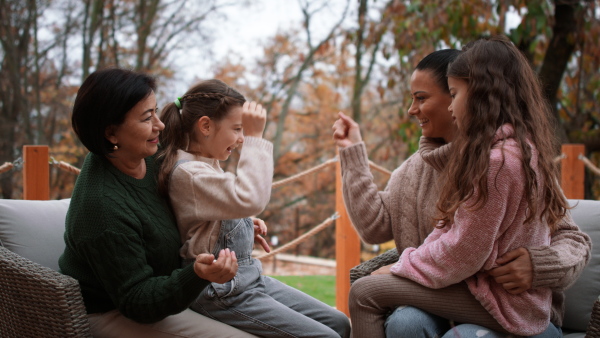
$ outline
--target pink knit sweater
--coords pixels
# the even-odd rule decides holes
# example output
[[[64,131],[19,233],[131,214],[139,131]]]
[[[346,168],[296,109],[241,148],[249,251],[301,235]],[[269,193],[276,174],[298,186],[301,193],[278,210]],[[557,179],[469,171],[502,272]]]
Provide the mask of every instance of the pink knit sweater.
[[[513,128],[507,124],[501,128],[509,138],[504,141],[500,138],[501,130],[496,133],[496,140],[491,151],[488,175],[488,200],[480,209],[474,210],[467,207],[473,203],[468,201],[455,212],[454,223],[433,231],[419,248],[407,248],[402,254],[398,262],[391,269],[392,273],[415,281],[427,287],[440,288],[465,280],[471,292],[500,324],[508,331],[520,335],[532,335],[542,332],[548,325],[550,317],[551,299],[551,290],[547,288],[532,289],[518,295],[510,295],[484,271],[495,267],[496,259],[507,252],[520,247],[542,246],[550,244],[550,228],[537,217],[530,223],[523,225],[528,211],[524,187],[524,172],[522,167],[520,150],[514,139],[510,138],[513,134]],[[531,167],[537,171],[537,151],[532,149]]]

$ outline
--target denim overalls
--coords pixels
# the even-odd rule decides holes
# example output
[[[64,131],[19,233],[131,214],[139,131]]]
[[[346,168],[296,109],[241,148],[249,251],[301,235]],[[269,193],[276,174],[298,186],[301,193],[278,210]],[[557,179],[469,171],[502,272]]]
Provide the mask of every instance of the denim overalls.
[[[250,218],[222,220],[219,236],[212,252],[216,257],[221,249],[228,248],[236,253],[238,261],[238,272],[232,280],[223,284],[213,283],[206,287],[190,308],[199,313],[250,333],[264,337],[350,337],[350,323],[345,314],[314,298],[267,276],[262,276],[262,266],[259,260],[251,257],[254,240],[254,225]]]

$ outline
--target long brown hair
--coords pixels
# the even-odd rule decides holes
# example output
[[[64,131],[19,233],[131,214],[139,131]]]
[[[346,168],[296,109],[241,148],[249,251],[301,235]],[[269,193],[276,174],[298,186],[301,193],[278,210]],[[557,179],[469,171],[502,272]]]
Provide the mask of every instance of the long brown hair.
[[[241,107],[246,100],[243,95],[220,80],[213,79],[203,81],[193,86],[180,99],[181,110],[173,102],[166,105],[163,109],[161,119],[166,126],[160,134],[160,150],[157,157],[160,168],[158,176],[158,185],[160,193],[167,196],[170,173],[175,165],[178,149],[186,150],[190,140],[194,135],[194,126],[201,117],[208,116],[212,121],[219,122],[235,107]]]
[[[472,205],[474,209],[482,207],[488,199],[488,173],[491,149],[495,134],[499,127],[508,123],[514,127],[514,138],[522,153],[521,160],[525,175],[525,192],[529,210],[525,223],[532,221],[537,215],[548,224],[552,232],[569,207],[558,183],[558,169],[553,159],[559,152],[559,144],[554,132],[555,125],[549,106],[543,96],[539,80],[526,59],[514,45],[504,36],[495,36],[485,39],[480,39],[466,45],[461,53],[449,66],[448,76],[462,79],[468,82],[466,109],[465,115],[453,144],[451,158],[442,176],[444,183],[437,206],[441,214],[442,226],[453,220],[453,215],[460,205],[477,194],[476,199]],[[538,150],[538,169],[542,179],[542,186],[538,186],[536,173],[530,164],[532,153],[528,141]],[[537,196],[543,196],[543,205],[539,205]]]

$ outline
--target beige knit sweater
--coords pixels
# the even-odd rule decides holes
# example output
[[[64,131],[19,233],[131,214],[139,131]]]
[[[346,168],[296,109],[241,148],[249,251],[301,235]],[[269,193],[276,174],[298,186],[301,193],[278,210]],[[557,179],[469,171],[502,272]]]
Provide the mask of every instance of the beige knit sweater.
[[[256,215],[263,211],[269,201],[272,186],[273,168],[272,143],[261,138],[245,137],[237,169],[237,174],[222,171],[218,160],[195,155],[179,150],[177,159],[186,161],[177,166],[171,176],[169,187],[169,196],[176,219],[183,245],[180,251],[182,257],[188,259],[194,258],[201,253],[212,253],[214,247],[220,231],[221,220],[243,218]]]
[[[382,243],[393,239],[399,252],[409,247],[418,247],[434,228],[433,216],[439,193],[438,179],[440,170],[445,166],[450,147],[439,140],[422,137],[419,152],[412,155],[398,168],[394,171],[384,191],[379,191],[370,172],[365,144],[361,143],[340,149],[340,158],[342,170],[344,199],[350,218],[362,239],[368,243]],[[553,288],[553,301],[551,319],[554,324],[561,325],[564,312],[564,297],[562,290],[573,284],[589,260],[591,248],[591,239],[577,228],[570,215],[559,224],[559,229],[552,234],[551,245],[531,248],[527,248],[531,256],[533,268],[533,288],[548,287]]]

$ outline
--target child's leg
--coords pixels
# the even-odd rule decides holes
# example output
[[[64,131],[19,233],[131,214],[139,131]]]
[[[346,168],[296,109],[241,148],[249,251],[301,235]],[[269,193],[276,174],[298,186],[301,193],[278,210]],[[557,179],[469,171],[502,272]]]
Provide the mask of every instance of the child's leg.
[[[390,338],[399,337],[425,337],[429,338],[440,337],[450,329],[450,320],[434,315],[412,306],[400,306],[390,315],[387,318],[384,325],[386,337]]]
[[[192,305],[192,309],[208,317],[213,318],[247,332],[264,337],[348,337],[350,329],[349,320],[344,314],[323,303],[280,282],[271,280],[264,280],[262,282],[236,296],[219,299],[206,299],[204,291]]]
[[[499,332],[506,332],[475,298],[469,291],[465,283],[460,283],[441,289],[431,289],[409,280],[391,274],[387,275],[377,275],[360,278],[351,287],[349,299],[350,312],[352,321],[352,331],[354,337],[384,337],[384,324],[387,313],[399,305],[406,305],[413,306],[435,315],[453,320],[457,322],[478,324]]]
[[[340,311],[312,297],[271,277],[266,276],[262,276],[265,287],[265,292],[274,299],[301,314],[334,330],[341,337],[350,337],[350,322],[347,316]]]
[[[512,335],[503,333],[499,333],[482,326],[471,324],[461,324],[453,328],[441,337],[444,338],[498,338],[515,337]],[[529,336],[529,338],[559,338],[563,336],[561,328],[557,327],[551,322],[545,331],[537,335]]]

